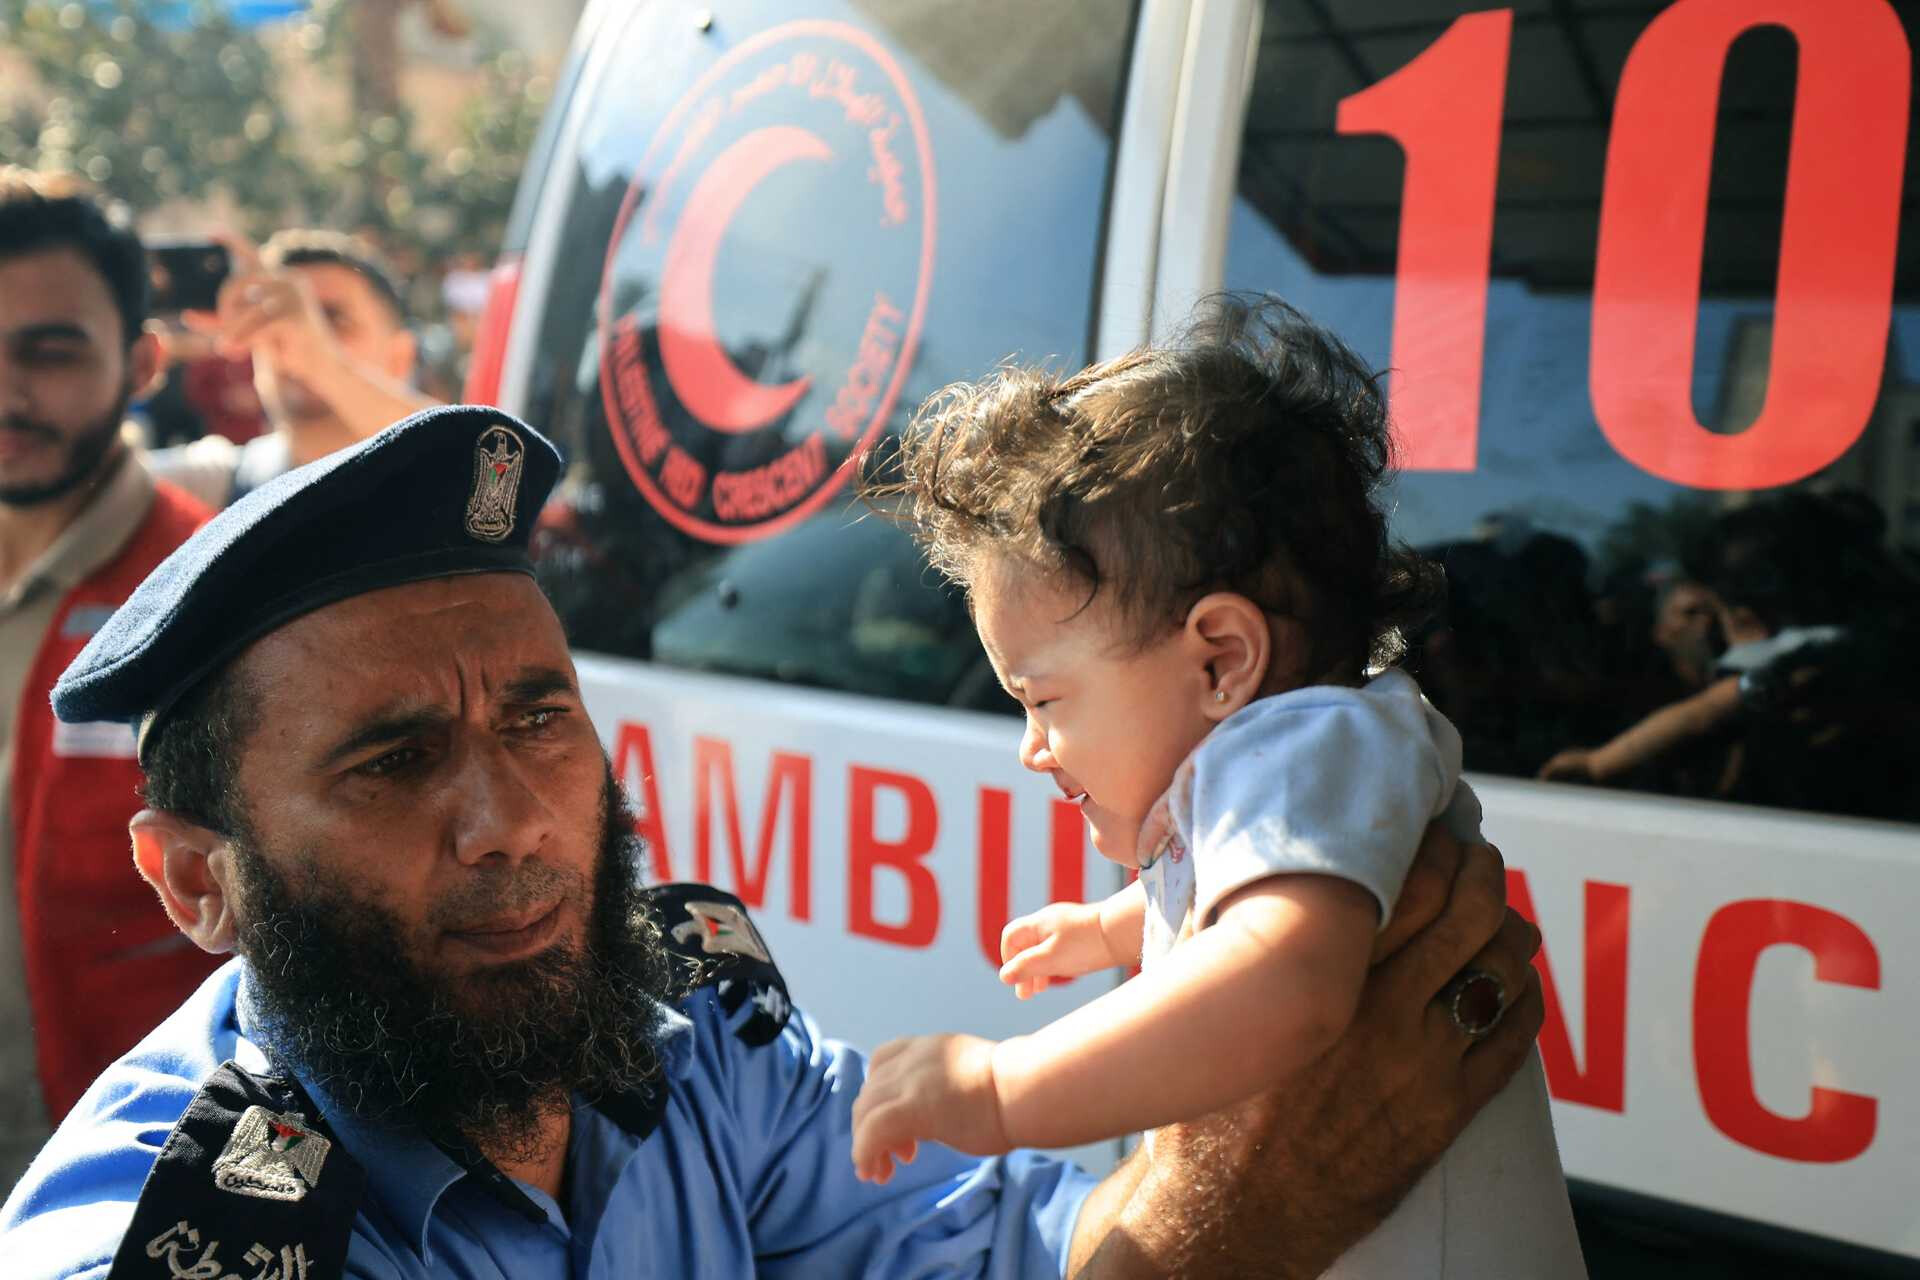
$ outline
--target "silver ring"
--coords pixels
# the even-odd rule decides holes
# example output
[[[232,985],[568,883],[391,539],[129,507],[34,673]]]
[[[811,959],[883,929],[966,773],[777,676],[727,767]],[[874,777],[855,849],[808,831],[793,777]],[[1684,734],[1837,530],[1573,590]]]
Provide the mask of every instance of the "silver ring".
[[[1504,987],[1499,978],[1493,974],[1476,968],[1468,968],[1451,980],[1441,991],[1439,997],[1456,1027],[1470,1039],[1480,1039],[1493,1031],[1503,1016],[1506,1005]]]

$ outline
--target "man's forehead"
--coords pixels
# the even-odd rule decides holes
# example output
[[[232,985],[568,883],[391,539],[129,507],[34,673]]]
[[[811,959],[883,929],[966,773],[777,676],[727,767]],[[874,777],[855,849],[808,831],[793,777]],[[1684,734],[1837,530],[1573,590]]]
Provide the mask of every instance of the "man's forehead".
[[[306,278],[322,307],[344,312],[360,320],[378,319],[396,327],[400,322],[391,305],[374,285],[356,269],[337,262],[305,262],[289,265],[286,270],[300,273]]]
[[[573,684],[571,661],[562,630],[543,596],[524,575],[498,574],[432,580],[368,593],[318,609],[261,638],[239,657],[236,671],[267,723],[295,731],[289,745],[332,734],[366,719],[406,712],[446,712],[515,697],[516,691],[532,682],[551,697],[550,678],[557,674]]]
[[[16,255],[0,257],[0,333],[10,336],[16,331],[44,324],[71,324],[90,331],[101,325],[118,322],[118,314],[107,284],[90,261],[76,250],[66,246],[52,246]]]
[[[366,649],[374,660],[384,653],[413,659],[458,645],[459,652],[446,652],[447,658],[476,657],[495,652],[538,652],[566,658],[566,642],[556,614],[531,578],[517,572],[455,575],[382,588],[325,605],[291,621],[257,640],[247,656],[270,664],[283,657],[340,654],[343,649]]]

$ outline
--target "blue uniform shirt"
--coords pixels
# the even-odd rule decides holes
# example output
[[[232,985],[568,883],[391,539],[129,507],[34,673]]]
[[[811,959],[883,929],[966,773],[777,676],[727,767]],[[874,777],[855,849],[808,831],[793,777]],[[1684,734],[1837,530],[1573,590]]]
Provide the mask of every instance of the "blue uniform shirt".
[[[884,1188],[857,1182],[850,1161],[851,1106],[865,1076],[862,1056],[824,1037],[798,1009],[774,1044],[754,1048],[737,1039],[712,993],[703,989],[680,1006],[664,1048],[671,1097],[658,1128],[642,1141],[584,1102],[574,1108],[566,1207],[522,1184],[548,1220],[538,1224],[509,1210],[433,1145],[411,1132],[358,1121],[302,1079],[341,1144],[365,1168],[369,1183],[349,1248],[348,1275],[361,1278],[468,1277],[477,1280],[542,1280],[546,1277],[810,1277],[1029,1276],[1062,1273],[1076,1216],[1095,1180],[1070,1166],[1025,1151],[983,1161],[930,1144]],[[267,1060],[250,1037],[241,960],[218,969],[184,1006],[94,1082],[0,1210],[0,1255],[9,1278],[104,1277],[159,1149],[203,1081],[227,1058],[249,1071],[267,1072]],[[219,1257],[236,1269],[249,1241],[224,1243]]]

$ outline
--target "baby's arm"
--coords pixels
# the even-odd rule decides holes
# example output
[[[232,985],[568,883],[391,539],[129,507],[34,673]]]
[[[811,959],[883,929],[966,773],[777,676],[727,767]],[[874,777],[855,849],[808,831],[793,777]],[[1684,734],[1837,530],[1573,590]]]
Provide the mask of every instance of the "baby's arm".
[[[854,1105],[853,1161],[860,1179],[885,1183],[891,1178],[894,1160],[911,1161],[920,1140],[938,1141],[970,1154],[991,1155],[1010,1149],[994,1087],[992,1041],[962,1034],[902,1038],[882,1045],[869,1061],[867,1079]],[[1025,1000],[1055,980],[1139,962],[1145,909],[1144,887],[1137,881],[1099,903],[1056,903],[1009,923],[1003,931],[1001,977]]]
[[[1732,717],[1740,707],[1739,676],[1725,676],[1695,694],[1657,710],[1604,745],[1593,749],[1572,748],[1559,752],[1540,769],[1542,779],[1584,778],[1603,783],[1661,756],[1688,739],[1705,734]]]
[[[1203,1115],[1250,1096],[1319,1058],[1345,1030],[1358,999],[1380,915],[1372,893],[1340,878],[1293,873],[1262,879],[1226,898],[1216,923],[1177,947],[1157,966],[1036,1033],[998,1043],[963,1035],[922,1036],[891,1042],[876,1052],[853,1112],[853,1159],[860,1178],[885,1182],[896,1159],[912,1160],[918,1140],[938,1141],[971,1154],[991,1156],[1018,1146],[1074,1146]]]
[[[1137,965],[1141,953],[1145,902],[1144,887],[1137,881],[1099,903],[1054,903],[1033,914],[1011,921],[1002,932],[1000,981],[1015,986],[1017,996],[1024,1000],[1053,984],[1052,979],[1076,977],[1099,969]]]
[[[1338,1039],[1352,1018],[1379,923],[1379,902],[1369,891],[1343,878],[1290,873],[1266,878],[1237,891],[1223,902],[1217,919],[1140,976],[1030,1036],[1003,1041],[992,1050],[991,1071],[1004,1140],[1014,1146],[1072,1146],[1204,1115],[1272,1086],[1320,1056]]]

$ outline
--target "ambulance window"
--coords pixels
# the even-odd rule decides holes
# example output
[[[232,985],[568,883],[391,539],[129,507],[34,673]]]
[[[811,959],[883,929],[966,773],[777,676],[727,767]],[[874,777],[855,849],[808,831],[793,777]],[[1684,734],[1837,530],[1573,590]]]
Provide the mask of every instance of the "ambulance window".
[[[1920,431],[1920,208],[1910,167],[1910,41],[1894,6],[1807,6],[1787,25],[1758,25],[1738,7],[1693,3],[1603,9],[1534,3],[1484,13],[1479,3],[1339,5],[1267,0],[1228,236],[1227,286],[1277,292],[1340,332],[1387,377],[1406,468],[1395,493],[1394,532],[1446,565],[1450,605],[1414,642],[1409,665],[1465,735],[1468,769],[1911,821],[1920,819],[1920,674]]]
[[[1012,353],[1083,364],[1095,305],[1101,233],[1134,0],[1100,0],[1060,22],[1022,4],[928,5],[915,0],[733,0],[709,5],[642,4],[606,37],[619,42],[563,172],[572,187],[561,251],[540,307],[528,416],[563,444],[569,467],[535,542],[543,580],[577,646],[655,662],[945,705],[1009,708],[986,667],[962,602],[928,574],[906,535],[853,502],[844,464],[858,447],[883,447],[927,395],[949,382],[979,376]]]

